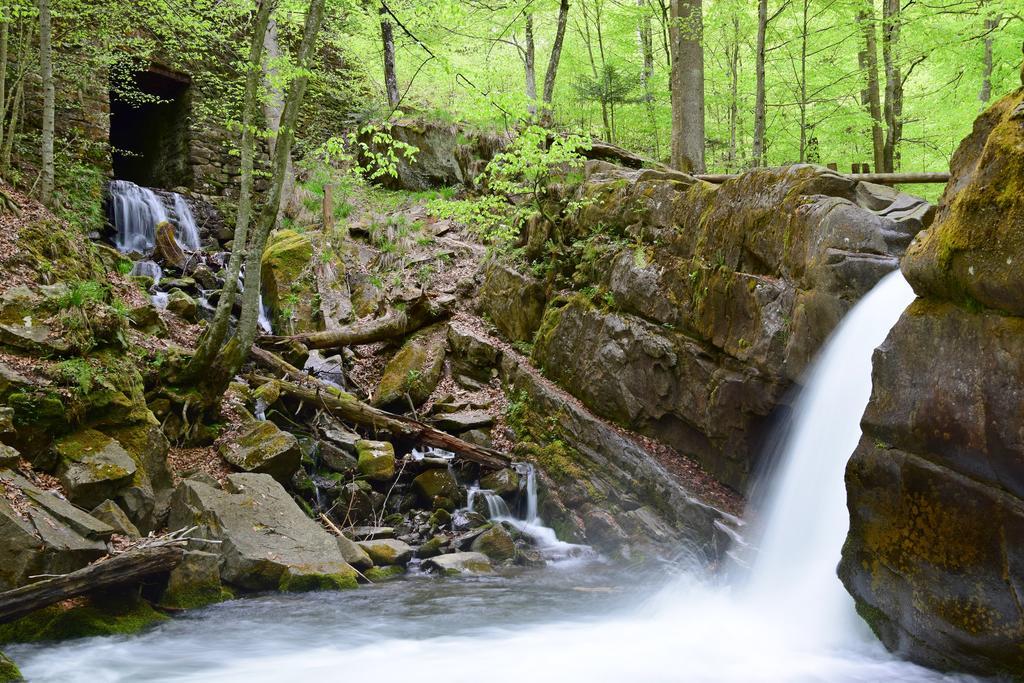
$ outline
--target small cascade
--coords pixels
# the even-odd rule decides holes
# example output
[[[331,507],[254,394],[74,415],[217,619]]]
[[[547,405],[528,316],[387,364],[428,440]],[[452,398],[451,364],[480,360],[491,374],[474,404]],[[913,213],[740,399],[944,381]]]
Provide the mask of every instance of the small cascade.
[[[151,296],[151,300],[153,304],[157,309],[162,310],[166,309],[168,304],[168,294],[165,292],[156,292]]]
[[[130,275],[149,277],[153,279],[154,285],[159,285],[163,275],[163,270],[158,264],[150,260],[141,260],[134,263]]]
[[[155,226],[161,222],[170,221],[170,214],[161,197],[152,190],[125,180],[111,180],[108,186],[112,219],[117,232],[116,245],[120,252],[148,252],[155,247]],[[185,199],[179,193],[169,193],[176,222],[175,238],[185,251],[195,251],[201,248],[199,233],[194,216]]]
[[[155,226],[160,222],[168,220],[168,213],[158,196],[150,189],[141,187],[129,181],[121,180],[114,180],[109,183],[110,199],[114,223],[117,230],[116,246],[120,252],[147,252],[155,246]]]
[[[272,334],[273,332],[269,308],[264,303],[262,293],[259,298],[259,309],[258,326],[261,331],[266,334]],[[241,283],[239,286],[241,292]]]
[[[177,225],[176,238],[185,251],[196,251],[201,248],[200,237],[193,213],[182,195],[172,192],[174,212],[178,219]]]
[[[494,492],[486,489],[481,489],[477,486],[472,486],[467,489],[467,510],[475,510],[476,499],[483,499],[488,509],[488,519],[512,518],[511,512],[507,504],[503,498]]]

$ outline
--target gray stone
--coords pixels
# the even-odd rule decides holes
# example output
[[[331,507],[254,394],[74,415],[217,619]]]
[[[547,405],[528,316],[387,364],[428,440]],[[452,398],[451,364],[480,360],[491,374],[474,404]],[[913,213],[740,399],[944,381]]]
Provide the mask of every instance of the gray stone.
[[[357,468],[359,475],[371,481],[378,482],[388,482],[393,479],[395,472],[395,460],[394,449],[391,443],[377,441],[361,440],[356,443],[358,457]]]
[[[184,553],[181,561],[170,572],[167,586],[160,600],[160,607],[172,609],[194,609],[219,602],[230,596],[222,587],[219,568],[220,558],[216,553],[193,550],[189,550]]]
[[[195,299],[176,287],[168,292],[167,309],[185,320],[191,322],[195,321],[198,309]]]
[[[453,374],[461,374],[481,382],[487,382],[495,375],[500,364],[501,350],[494,346],[488,339],[469,328],[458,323],[451,323],[449,327],[448,340],[449,347],[453,361]]]
[[[5,444],[0,444],[0,469],[12,469],[18,466],[21,457],[19,452],[15,449]]]
[[[480,292],[480,303],[484,311],[505,337],[512,341],[532,342],[535,334],[540,326],[546,303],[546,296],[542,284],[538,281],[498,262],[491,262],[485,270],[485,280]]]
[[[520,478],[517,472],[511,468],[505,468],[488,474],[480,478],[480,487],[484,489],[490,490],[499,495],[506,496],[518,493],[520,486]]]
[[[186,480],[179,485],[172,499],[168,529],[197,527],[190,535],[222,542],[217,545],[204,545],[202,549],[219,553],[221,578],[227,583],[251,590],[283,589],[294,590],[305,588],[355,586],[356,573],[343,557],[336,539],[304,514],[279,483],[267,474],[243,473],[228,475],[226,492],[197,481]]]
[[[90,511],[90,515],[111,527],[119,534],[133,538],[139,538],[141,534],[122,509],[113,501],[106,500]]]
[[[433,419],[434,425],[440,430],[452,433],[459,434],[475,429],[493,426],[494,418],[488,413],[484,411],[463,411],[445,414]]]
[[[466,574],[485,574],[493,571],[490,561],[486,555],[476,552],[461,552],[440,555],[424,560],[423,567],[428,570],[447,576],[452,576]]]
[[[336,540],[343,558],[349,564],[356,569],[363,570],[373,566],[373,560],[367,552],[355,542],[344,536],[337,536]]]
[[[301,454],[298,442],[295,436],[279,429],[274,423],[267,421],[257,421],[245,427],[236,439],[224,445],[221,449],[221,454],[228,463],[244,471],[269,474],[283,484],[288,483],[294,473],[300,467]]]
[[[76,504],[89,508],[99,505],[103,500],[117,497],[118,493],[132,482],[137,470],[135,462],[117,441],[96,430],[84,429],[54,441],[53,450],[58,458],[58,476],[67,491],[69,499]]]
[[[412,335],[387,363],[380,381],[374,394],[374,406],[407,410],[409,403],[418,406],[425,402],[437,386],[442,373],[446,351],[445,332],[442,325],[436,325]]]

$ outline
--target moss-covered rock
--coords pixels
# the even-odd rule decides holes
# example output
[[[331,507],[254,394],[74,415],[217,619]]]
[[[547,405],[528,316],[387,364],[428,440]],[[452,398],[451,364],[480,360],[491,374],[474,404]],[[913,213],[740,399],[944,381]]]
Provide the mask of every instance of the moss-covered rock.
[[[166,616],[158,612],[146,601],[134,595],[123,593],[114,593],[96,597],[78,600],[70,605],[61,604],[48,607],[6,624],[0,625],[0,643],[47,641],[99,636],[133,634],[166,620]]]
[[[350,565],[339,571],[337,567],[289,565],[282,574],[278,588],[281,592],[303,592],[329,590],[344,590],[357,588],[358,584],[356,571]]]
[[[443,554],[448,544],[448,538],[443,535],[435,535],[419,547],[416,551],[416,557],[422,559],[428,559]]]
[[[423,562],[424,569],[446,576],[456,576],[466,574],[488,574],[493,572],[493,568],[486,555],[476,552],[461,552],[438,555]]]
[[[182,559],[169,574],[168,582],[159,602],[160,607],[171,609],[194,609],[230,599],[233,594],[222,585],[219,572],[219,558],[217,554],[201,551],[186,551]]]
[[[392,407],[407,408],[410,401],[417,407],[426,401],[437,385],[443,369],[446,350],[445,325],[435,325],[415,334],[407,340],[396,354],[386,364],[383,374],[374,396],[374,404],[383,407]]]
[[[405,567],[397,565],[382,567],[372,567],[364,572],[365,577],[372,583],[380,583],[400,578],[405,575],[406,571]]]
[[[244,428],[237,438],[223,445],[221,449],[221,455],[228,463],[246,472],[264,473],[270,475],[283,484],[288,483],[295,472],[300,466],[301,454],[298,441],[295,436],[279,429],[274,423],[267,421],[256,421]]]
[[[261,262],[261,278],[265,305],[269,308],[274,329],[281,333],[297,333],[321,329],[316,302],[316,285],[312,270],[314,244],[309,234],[286,229],[274,232],[268,240]]]
[[[389,482],[394,478],[395,470],[395,460],[394,449],[391,443],[377,441],[361,440],[356,443],[357,459],[357,471],[359,475],[371,481],[378,482]]]
[[[491,561],[500,562],[514,559],[516,555],[515,543],[510,533],[500,524],[496,524],[478,536],[471,545],[472,550],[486,555]]]
[[[13,683],[25,680],[15,662],[2,653],[0,653],[0,683]]]
[[[198,306],[194,298],[178,288],[173,288],[168,292],[167,303],[167,310],[187,321],[194,322],[198,311]]]
[[[511,341],[532,342],[535,333],[540,326],[547,298],[544,288],[540,282],[505,265],[496,261],[489,264],[485,270],[485,280],[480,292],[480,302],[483,309],[502,333]]]
[[[453,502],[461,501],[461,490],[451,473],[446,469],[430,469],[418,475],[413,481],[413,488],[422,503],[428,506],[433,506],[438,499],[446,499]]]
[[[413,555],[413,548],[406,543],[395,539],[379,539],[356,542],[366,552],[377,566],[400,565],[406,565]]]
[[[490,490],[499,495],[506,496],[513,495],[519,492],[520,488],[520,478],[517,472],[511,468],[504,468],[485,475],[481,478],[479,483],[481,488]]]
[[[98,431],[91,429],[84,429],[55,441],[53,448],[58,460],[58,475],[71,501],[86,508],[95,507],[107,499],[116,498],[120,491],[132,481],[137,469],[134,461],[117,441]]]

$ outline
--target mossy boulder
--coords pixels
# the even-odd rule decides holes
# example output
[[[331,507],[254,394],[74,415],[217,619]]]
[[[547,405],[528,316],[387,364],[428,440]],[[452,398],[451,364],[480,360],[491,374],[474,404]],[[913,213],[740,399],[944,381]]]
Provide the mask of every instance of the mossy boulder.
[[[484,554],[492,561],[501,562],[514,559],[516,555],[515,543],[510,533],[500,524],[496,524],[473,540],[471,547],[472,551]]]
[[[195,322],[198,308],[196,300],[180,289],[175,288],[168,291],[167,304],[167,310],[189,322]]]
[[[297,333],[323,329],[318,317],[316,284],[312,269],[314,245],[310,234],[285,229],[276,231],[269,237],[261,262],[261,275],[264,303],[269,309],[274,329],[280,333]]]
[[[25,680],[14,661],[9,658],[0,651],[0,683],[13,683]]]
[[[443,368],[446,350],[445,325],[435,325],[415,334],[407,340],[396,354],[387,363],[374,396],[374,405],[389,408],[407,409],[410,402],[417,407],[427,400],[438,384]]]
[[[230,464],[243,471],[268,474],[283,484],[288,483],[295,472],[300,467],[301,453],[297,437],[279,429],[274,423],[267,421],[256,421],[245,427],[236,439],[222,446],[221,455]]]
[[[540,326],[547,299],[542,283],[499,262],[495,261],[488,264],[484,273],[484,283],[480,291],[480,303],[483,309],[503,335],[513,342],[532,342],[534,335]]]
[[[416,557],[422,559],[427,559],[435,557],[444,553],[444,551],[448,544],[448,537],[443,535],[435,535],[419,547],[416,551]]]
[[[155,417],[147,410],[144,419],[131,423],[100,427],[100,431],[117,440],[136,464],[136,473],[130,484],[121,490],[116,502],[142,534],[147,534],[162,526],[165,521],[174,484],[167,458],[170,445]]]
[[[428,469],[413,479],[413,488],[422,503],[428,506],[433,506],[440,498],[456,503],[461,500],[461,489],[451,473],[446,469]]]
[[[395,470],[395,458],[394,449],[391,443],[377,441],[361,440],[356,443],[357,458],[357,471],[359,475],[371,481],[378,482],[389,482],[394,478]]]
[[[160,599],[159,607],[173,609],[193,609],[217,603],[231,598],[231,593],[222,586],[219,571],[220,558],[217,554],[203,551],[190,550],[185,552],[181,560],[170,572],[167,585]]]
[[[122,509],[114,502],[114,501],[107,499],[90,511],[91,516],[113,528],[116,533],[132,538],[139,538],[141,535],[138,529],[131,521]]]
[[[360,541],[355,543],[366,552],[377,566],[406,565],[413,556],[413,548],[403,541],[392,539],[378,539],[374,540]]]
[[[129,592],[115,592],[78,600],[69,605],[63,603],[39,610],[17,620],[0,626],[0,643],[53,641],[87,637],[133,634],[167,620],[168,617],[155,610],[148,602]]]
[[[480,478],[480,487],[484,489],[488,489],[501,496],[509,496],[518,493],[520,488],[520,478],[517,472],[511,468],[503,468],[503,469],[492,472]]]
[[[91,429],[84,429],[54,441],[53,449],[58,459],[57,473],[71,501],[86,508],[95,507],[107,499],[116,498],[120,491],[130,484],[137,470],[135,462],[117,441],[99,431]]]
[[[330,563],[323,565],[289,565],[282,574],[278,587],[281,592],[304,592],[330,590],[343,590],[356,588],[358,584],[356,571],[350,566],[339,568]]]
[[[395,565],[381,567],[372,567],[364,572],[366,579],[373,583],[378,583],[385,582],[400,578],[405,575],[406,571],[405,566]]]
[[[18,466],[21,456],[17,450],[5,444],[0,444],[0,469],[12,469]]]

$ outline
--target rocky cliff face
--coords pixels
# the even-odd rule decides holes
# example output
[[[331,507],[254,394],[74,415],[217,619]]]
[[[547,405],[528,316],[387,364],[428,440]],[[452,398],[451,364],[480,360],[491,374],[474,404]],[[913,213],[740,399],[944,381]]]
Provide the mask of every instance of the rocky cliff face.
[[[864,435],[846,470],[851,524],[839,572],[862,614],[887,646],[910,658],[935,667],[1020,675],[1024,667],[1024,412],[1024,231],[1024,88],[1000,101],[980,117],[952,160],[953,173],[933,226],[914,241],[901,266],[920,298],[906,312],[874,357],[874,392],[862,423]]]
[[[767,419],[849,306],[894,268],[915,233],[930,222],[932,207],[923,201],[880,186],[857,182],[812,165],[755,171],[717,187],[682,175],[652,170],[630,170],[593,160],[586,165],[584,182],[563,192],[583,209],[559,229],[539,223],[531,226],[524,253],[533,261],[534,276],[495,263],[488,271],[480,302],[500,330],[514,341],[534,342],[533,359],[548,375],[597,413],[696,458],[707,471],[736,490],[744,490]],[[554,267],[535,278],[552,245],[557,245]]]

